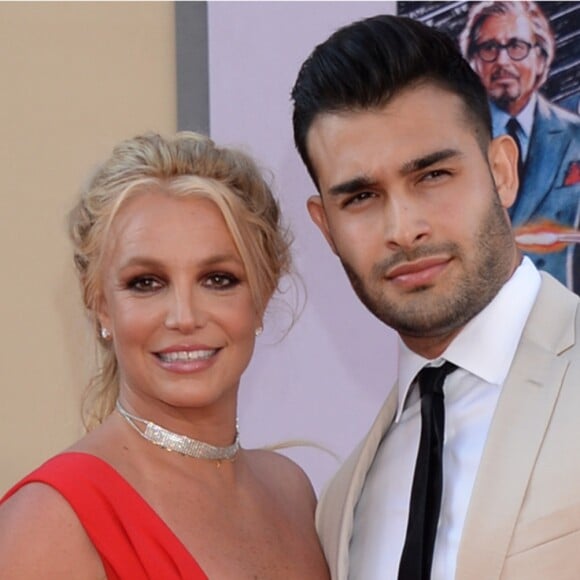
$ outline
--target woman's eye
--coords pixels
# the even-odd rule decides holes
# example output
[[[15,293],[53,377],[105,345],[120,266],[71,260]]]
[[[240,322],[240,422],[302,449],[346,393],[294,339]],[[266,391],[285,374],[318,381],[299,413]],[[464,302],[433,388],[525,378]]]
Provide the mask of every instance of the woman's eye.
[[[162,283],[158,279],[150,276],[141,276],[130,280],[128,284],[128,288],[137,292],[143,293],[155,291],[162,287]]]
[[[227,289],[235,286],[239,283],[239,279],[235,276],[231,274],[225,273],[213,273],[205,277],[205,285],[208,287],[218,289]]]

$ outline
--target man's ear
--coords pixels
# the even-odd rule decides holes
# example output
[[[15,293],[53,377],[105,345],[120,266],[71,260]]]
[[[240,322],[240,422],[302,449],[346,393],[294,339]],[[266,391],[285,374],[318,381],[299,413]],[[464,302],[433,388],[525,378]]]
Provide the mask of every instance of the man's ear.
[[[337,253],[335,245],[329,230],[327,218],[322,199],[320,195],[314,195],[309,198],[307,202],[307,208],[312,220],[322,233],[334,253]]]
[[[512,206],[515,201],[518,191],[519,183],[517,167],[518,163],[518,148],[514,140],[507,135],[501,135],[491,141],[488,152],[488,160],[496,188],[503,207],[507,209]]]

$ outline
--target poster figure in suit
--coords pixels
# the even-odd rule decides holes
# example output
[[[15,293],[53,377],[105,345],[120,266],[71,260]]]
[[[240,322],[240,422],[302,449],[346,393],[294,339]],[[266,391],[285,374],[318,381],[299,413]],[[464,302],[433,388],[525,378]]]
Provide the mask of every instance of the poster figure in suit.
[[[479,74],[489,93],[495,136],[508,132],[507,122],[513,115],[512,133],[518,139],[522,160],[520,165],[521,181],[518,199],[510,213],[520,248],[532,258],[537,267],[550,272],[580,295],[579,193],[580,165],[578,128],[580,108],[580,2],[397,2],[397,12],[444,31],[455,38],[473,67]],[[492,42],[482,59],[478,47],[484,39]],[[518,39],[530,45],[530,52]]]
[[[481,79],[487,91],[490,102],[494,135],[509,134],[516,140],[520,154],[519,168],[520,184],[516,201],[509,211],[518,244],[532,259],[537,267],[548,272],[578,292],[580,272],[573,267],[574,252],[580,239],[578,231],[578,212],[580,197],[580,116],[562,108],[547,99],[539,92],[546,81],[555,53],[555,39],[548,20],[535,2],[479,2],[470,5],[467,21],[459,39],[462,52]]]

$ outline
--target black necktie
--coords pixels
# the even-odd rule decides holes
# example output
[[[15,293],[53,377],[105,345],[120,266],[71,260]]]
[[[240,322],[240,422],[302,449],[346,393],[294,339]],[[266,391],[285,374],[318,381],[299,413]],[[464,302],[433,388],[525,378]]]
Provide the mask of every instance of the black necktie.
[[[440,510],[443,479],[442,459],[444,432],[444,407],[443,384],[447,375],[457,368],[453,363],[445,362],[441,367],[424,367],[417,376],[421,394],[421,432],[419,448],[412,487],[407,531],[399,568],[398,580],[430,580],[434,546]]]
[[[521,143],[518,132],[522,129],[519,123],[516,118],[511,117],[506,125],[507,132],[509,136],[513,138],[517,145],[518,151],[518,158],[517,167],[519,183],[519,188],[521,188],[522,181],[523,177],[523,167],[524,165],[523,160]]]

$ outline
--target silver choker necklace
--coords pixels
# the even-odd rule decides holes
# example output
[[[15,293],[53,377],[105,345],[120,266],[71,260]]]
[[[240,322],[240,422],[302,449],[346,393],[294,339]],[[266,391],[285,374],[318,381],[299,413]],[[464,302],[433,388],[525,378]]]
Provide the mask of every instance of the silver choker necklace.
[[[181,454],[195,458],[212,460],[217,461],[219,467],[221,460],[228,460],[233,461],[240,448],[238,424],[236,420],[236,434],[234,443],[225,447],[216,446],[172,432],[156,424],[133,415],[129,413],[122,407],[121,403],[117,399],[116,408],[129,424],[132,427],[145,439],[169,451],[175,451]],[[144,432],[138,427],[136,423],[140,423],[146,426]]]

